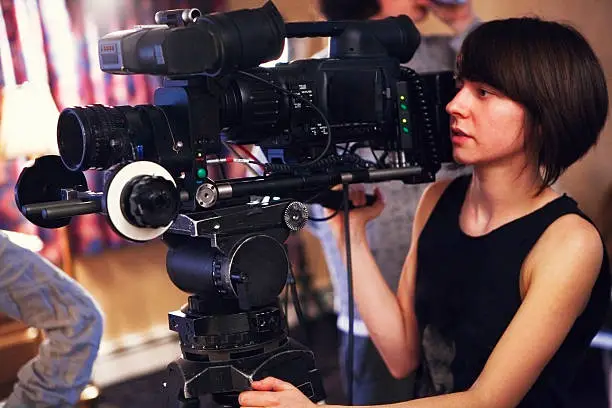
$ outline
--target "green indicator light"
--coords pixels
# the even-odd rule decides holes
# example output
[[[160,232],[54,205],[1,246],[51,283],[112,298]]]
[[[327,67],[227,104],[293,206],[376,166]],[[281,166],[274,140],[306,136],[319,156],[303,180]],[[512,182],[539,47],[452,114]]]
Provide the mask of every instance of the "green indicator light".
[[[406,99],[405,96],[401,95],[400,98],[401,101],[404,101]]]
[[[402,121],[402,123],[405,123],[403,124],[407,123],[407,119],[405,118],[403,118]]]
[[[409,131],[408,127],[404,126],[403,128],[402,126],[402,130],[406,133],[409,133]]]
[[[202,168],[201,168],[197,170],[197,177],[200,178],[205,178],[207,176],[207,172],[206,169]]]
[[[403,103],[402,104],[401,102],[400,107],[402,110],[407,110],[407,105]]]

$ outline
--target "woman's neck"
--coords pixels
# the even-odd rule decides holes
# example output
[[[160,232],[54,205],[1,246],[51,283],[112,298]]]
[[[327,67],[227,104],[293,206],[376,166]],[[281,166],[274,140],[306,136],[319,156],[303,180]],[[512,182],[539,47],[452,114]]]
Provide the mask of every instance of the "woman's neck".
[[[486,233],[508,222],[525,215],[544,205],[558,196],[552,189],[546,188],[540,192],[542,178],[535,169],[523,166],[495,166],[488,165],[474,167],[471,183],[466,194],[461,217],[463,226],[475,233]]]

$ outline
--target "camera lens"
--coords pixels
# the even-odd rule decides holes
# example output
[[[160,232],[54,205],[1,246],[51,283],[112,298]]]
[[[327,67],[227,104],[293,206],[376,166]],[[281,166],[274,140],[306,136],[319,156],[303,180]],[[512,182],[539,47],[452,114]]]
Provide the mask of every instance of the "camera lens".
[[[58,145],[61,158],[66,167],[73,171],[93,169],[103,170],[121,162],[135,159],[135,144],[143,145],[152,140],[150,122],[141,115],[146,109],[137,107],[125,106],[111,107],[100,105],[91,105],[84,107],[74,107],[65,109],[60,115],[58,122]],[[151,149],[147,150],[152,153]]]
[[[58,146],[62,161],[67,168],[74,171],[80,169],[85,157],[85,140],[86,134],[83,124],[78,115],[73,109],[67,109],[61,113],[58,123]]]
[[[107,107],[100,105],[90,105],[92,106],[67,108],[61,113],[58,122],[58,146],[60,155],[65,166],[71,170],[103,169],[113,164],[117,148],[129,142],[127,131],[127,124],[124,116],[117,108]]]

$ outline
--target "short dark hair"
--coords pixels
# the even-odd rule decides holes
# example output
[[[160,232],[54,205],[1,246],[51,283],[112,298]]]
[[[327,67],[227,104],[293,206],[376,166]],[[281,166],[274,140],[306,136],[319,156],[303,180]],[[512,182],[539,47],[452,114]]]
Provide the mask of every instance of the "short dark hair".
[[[490,21],[477,28],[466,37],[457,60],[457,74],[459,78],[488,84],[526,108],[526,151],[542,171],[543,187],[553,184],[566,169],[578,160],[596,143],[607,118],[609,101],[605,75],[597,57],[585,38],[575,29],[568,25],[531,17]]]
[[[380,5],[378,0],[318,0],[319,7],[320,11],[327,20],[367,20],[374,16],[380,12]]]

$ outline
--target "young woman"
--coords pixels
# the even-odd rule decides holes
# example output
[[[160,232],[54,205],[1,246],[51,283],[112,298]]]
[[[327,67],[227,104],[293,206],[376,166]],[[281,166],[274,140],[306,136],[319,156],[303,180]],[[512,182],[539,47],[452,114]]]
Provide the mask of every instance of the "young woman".
[[[602,322],[610,300],[609,262],[599,232],[567,195],[561,195],[550,188],[563,171],[583,156],[596,142],[608,113],[608,96],[604,73],[591,47],[576,30],[558,23],[531,18],[520,18],[487,22],[467,36],[457,61],[459,92],[446,108],[452,118],[453,153],[456,161],[473,166],[473,175],[432,184],[423,195],[415,217],[412,246],[405,261],[397,296],[385,285],[365,239],[365,225],[385,208],[382,195],[374,205],[351,212],[350,221],[356,302],[373,340],[393,375],[400,378],[417,369],[417,400],[396,404],[400,407],[566,407],[569,402],[568,392],[576,367]],[[246,407],[308,407],[314,405],[290,384],[271,378],[252,383],[253,391],[242,392],[239,403]],[[355,190],[350,195],[357,206],[365,203],[363,191]],[[335,229],[339,243],[343,242],[341,220],[336,220]]]

